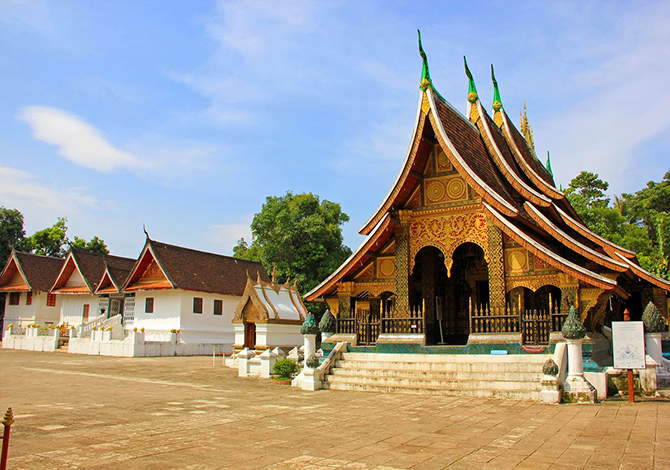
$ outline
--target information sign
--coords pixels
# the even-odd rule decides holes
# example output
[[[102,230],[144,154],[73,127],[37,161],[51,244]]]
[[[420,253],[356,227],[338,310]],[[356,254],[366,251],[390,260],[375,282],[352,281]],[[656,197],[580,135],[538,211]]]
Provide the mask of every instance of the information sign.
[[[626,321],[624,322],[612,322],[612,342],[613,348],[614,368],[621,369],[645,369],[645,352],[644,329],[643,321]]]

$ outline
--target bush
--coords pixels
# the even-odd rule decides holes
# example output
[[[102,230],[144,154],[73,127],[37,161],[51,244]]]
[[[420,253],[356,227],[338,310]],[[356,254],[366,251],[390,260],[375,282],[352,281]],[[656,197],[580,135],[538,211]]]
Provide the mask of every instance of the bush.
[[[295,361],[288,359],[281,359],[276,362],[273,367],[273,372],[280,377],[285,378],[291,378],[299,369],[297,364]]]

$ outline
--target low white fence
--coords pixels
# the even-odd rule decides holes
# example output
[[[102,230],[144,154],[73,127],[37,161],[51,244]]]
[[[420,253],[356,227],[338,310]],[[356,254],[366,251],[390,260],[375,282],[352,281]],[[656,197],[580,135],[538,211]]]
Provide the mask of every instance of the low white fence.
[[[130,357],[177,356],[210,355],[214,352],[219,353],[229,353],[233,350],[231,345],[219,343],[180,343],[179,333],[166,332],[166,336],[170,341],[146,341],[145,332],[139,331],[130,331],[126,339],[118,340],[113,338],[113,331],[107,330],[101,331],[93,330],[90,338],[70,338],[68,352],[75,354]]]
[[[37,327],[27,327],[23,329],[11,326],[7,328],[4,335],[2,344],[3,348],[10,349],[16,349],[34,351],[55,351],[58,347],[60,330],[57,328],[50,329]]]

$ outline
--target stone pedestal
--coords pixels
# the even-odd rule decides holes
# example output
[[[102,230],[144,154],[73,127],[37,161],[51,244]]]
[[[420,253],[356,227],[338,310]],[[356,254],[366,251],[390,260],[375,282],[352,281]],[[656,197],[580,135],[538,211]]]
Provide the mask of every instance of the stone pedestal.
[[[249,374],[249,360],[255,356],[255,352],[250,350],[248,348],[244,348],[238,355],[238,377],[247,377]]]
[[[318,372],[317,369],[313,369],[306,367],[303,370],[303,374],[301,386],[302,389],[311,391],[318,390],[322,388],[322,383],[318,376]]]
[[[640,369],[639,374],[640,384],[643,394],[647,396],[655,396],[658,390],[658,381],[657,374],[658,364],[650,354],[647,354],[645,358],[645,369]]]
[[[69,339],[75,338],[76,336],[76,329],[72,328],[71,327],[68,331]]]
[[[261,355],[260,353],[261,367],[260,376],[264,378],[270,378],[272,374],[274,365],[277,360],[277,354],[273,351],[266,349]]]
[[[315,347],[316,343],[315,339],[317,335],[311,334],[304,334],[304,357],[306,361],[310,356],[315,354],[316,349]]]
[[[541,381],[542,389],[540,392],[540,402],[545,403],[556,403],[556,404],[561,402],[561,393],[558,386],[558,377],[549,375],[544,375]]]
[[[658,365],[662,363],[662,333],[645,333],[645,338],[646,354],[650,356]]]
[[[566,402],[579,403],[595,403],[596,399],[596,389],[583,377],[582,343],[584,339],[571,340],[573,339],[567,339],[568,349],[568,376],[566,380],[563,384],[563,389],[562,400]]]

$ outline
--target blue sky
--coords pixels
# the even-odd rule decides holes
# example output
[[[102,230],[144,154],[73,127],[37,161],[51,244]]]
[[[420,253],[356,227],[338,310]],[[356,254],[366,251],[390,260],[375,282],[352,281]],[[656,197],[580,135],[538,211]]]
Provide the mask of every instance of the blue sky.
[[[345,241],[353,250],[363,240],[356,232],[383,200],[399,170],[409,145],[418,103],[421,65],[415,30],[421,30],[435,88],[458,109],[465,110],[467,87],[461,56],[466,55],[484,104],[493,101],[489,67],[493,62],[505,109],[514,118],[525,103],[541,160],[549,149],[556,181],[564,186],[583,169],[595,172],[611,183],[610,194],[634,191],[670,170],[670,27],[670,2],[288,1],[80,1],[0,0],[0,205],[23,211],[27,233],[52,225],[59,216],[68,216],[71,236],[104,238],[113,254],[136,257],[144,243],[143,222],[153,239],[228,255],[239,237],[250,238],[249,223],[268,195],[309,192],[339,203],[352,220],[344,226]]]

